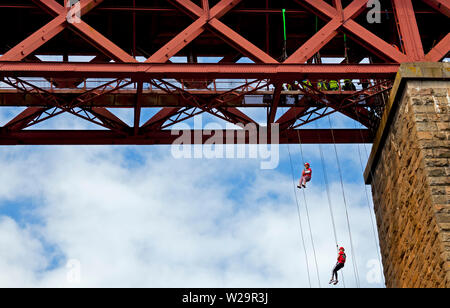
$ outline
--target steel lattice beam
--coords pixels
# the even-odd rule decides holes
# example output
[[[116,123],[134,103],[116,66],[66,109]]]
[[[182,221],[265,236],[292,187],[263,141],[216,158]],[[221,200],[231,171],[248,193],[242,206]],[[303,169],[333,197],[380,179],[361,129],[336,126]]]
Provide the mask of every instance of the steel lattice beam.
[[[133,1],[118,8],[112,1],[82,0],[73,7],[67,7],[67,1],[47,0],[29,0],[29,6],[12,1],[0,6],[0,10],[21,8],[20,13],[4,15],[6,24],[15,24],[15,18],[26,21],[18,33],[12,25],[13,36],[20,37],[24,31],[33,33],[19,43],[6,32],[0,40],[0,46],[3,50],[0,60],[0,76],[8,87],[0,89],[0,106],[23,106],[28,107],[0,128],[0,144],[171,144],[178,136],[172,136],[169,129],[198,115],[207,114],[232,124],[252,125],[261,128],[246,112],[246,107],[256,107],[267,112],[267,124],[279,123],[281,143],[299,143],[298,134],[303,143],[331,143],[333,134],[337,143],[369,142],[383,111],[385,99],[401,63],[416,61],[441,61],[450,52],[450,36],[445,27],[437,28],[417,21],[418,14],[432,21],[450,17],[450,4],[448,0],[405,0],[390,0],[385,13],[393,17],[376,28],[364,23],[363,14],[368,11],[368,0],[290,0],[282,3],[287,8],[288,28],[285,55],[280,61],[283,40],[280,31],[271,27],[281,15],[280,3],[266,1],[264,8],[253,9],[254,2],[246,0],[222,0],[216,1],[168,0],[169,5],[161,6],[156,0],[141,8]],[[103,131],[36,131],[29,128],[66,112],[101,127]],[[360,130],[304,130],[297,128],[337,112],[343,114],[369,128]],[[318,82],[340,81],[344,79],[361,80],[362,88],[325,90],[318,86]],[[111,111],[114,106],[134,111],[130,126]],[[88,63],[69,62],[70,55],[87,55],[95,57]],[[39,60],[39,54],[62,56],[63,61],[45,62]],[[141,120],[144,108],[161,108],[152,118]],[[112,18],[117,11],[130,15],[131,24]],[[345,58],[340,64],[323,64],[322,57]],[[137,13],[144,15],[165,13],[173,18],[141,18]],[[223,57],[217,63],[203,64],[200,57]],[[318,17],[322,21],[321,26],[311,32],[310,22]],[[232,143],[251,142],[236,138],[238,131],[220,131],[236,135]],[[174,56],[185,56],[188,63],[175,63]],[[256,62],[244,64],[235,62],[244,56]],[[218,80],[226,80],[230,84],[218,90]],[[288,84],[298,87],[293,91],[283,91],[283,86]],[[247,103],[247,98],[265,97],[258,102]],[[205,143],[210,135],[201,137],[200,142],[194,138],[191,142]],[[341,39],[344,34],[349,40],[350,49]],[[35,28],[30,26],[31,22],[43,22]],[[358,64],[366,58],[371,64]],[[110,24],[104,25],[105,18],[109,18]],[[145,60],[137,61],[137,56],[143,56]],[[197,130],[183,133],[199,134]],[[296,98],[288,102],[288,95]]]
[[[123,145],[171,145],[184,134],[191,136],[191,144],[197,143],[195,136],[200,136],[201,143],[206,143],[211,137],[211,135],[207,135],[200,131],[180,131],[173,136],[171,131],[163,131],[151,132],[142,137],[131,137],[125,138],[121,135],[110,131],[57,131],[39,130],[27,131],[13,132],[6,134],[0,133],[0,145],[33,145],[37,144],[46,145]],[[279,144],[294,144],[299,143],[298,133],[303,144],[315,144],[320,137],[321,142],[325,144],[338,143],[336,144],[357,143],[371,143],[372,139],[368,130],[349,129],[333,130],[324,129],[322,130],[291,130],[280,135]],[[217,144],[253,144],[247,133],[244,139],[238,138],[238,136],[242,132],[237,130],[229,131],[223,130],[218,132],[224,137],[220,140],[217,140]],[[263,144],[267,142],[264,138],[260,139],[259,133],[256,138]],[[227,141],[227,136],[234,136]]]
[[[9,62],[0,62],[0,76],[5,77],[11,76],[32,77],[66,77],[105,78],[131,78],[135,80],[144,80],[160,78],[189,79],[259,79],[266,79],[286,81],[308,79],[330,79],[358,78],[394,79],[400,64],[368,64],[362,65],[346,64],[322,64],[318,65],[304,64],[184,64],[180,63],[162,64],[151,64],[141,63],[137,64],[119,63],[98,64],[92,63],[67,63],[59,62],[37,63]]]

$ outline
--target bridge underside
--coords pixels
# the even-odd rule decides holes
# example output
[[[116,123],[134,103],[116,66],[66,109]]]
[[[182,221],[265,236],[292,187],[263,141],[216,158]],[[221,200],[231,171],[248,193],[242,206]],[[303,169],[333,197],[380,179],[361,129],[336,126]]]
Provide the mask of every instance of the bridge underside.
[[[403,0],[381,1],[382,11],[367,6],[368,0],[285,0],[173,0],[165,1],[131,0],[123,1],[83,0],[79,1],[33,0],[0,1],[0,27],[8,29],[0,39],[0,107],[21,107],[16,116],[0,125],[0,144],[171,144],[182,135],[188,136],[186,143],[209,143],[211,136],[195,130],[187,130],[172,134],[171,129],[200,115],[207,114],[229,124],[256,127],[256,135],[237,129],[218,130],[213,134],[215,143],[362,143],[371,143],[400,63],[422,61],[437,62],[446,57],[450,49],[448,19],[450,12],[448,0]],[[305,125],[339,112],[362,125],[363,129],[304,129]],[[67,113],[97,126],[96,130],[68,130],[46,126],[50,119]],[[249,115],[248,108],[258,108],[268,114],[264,123],[257,122]],[[133,122],[128,123],[113,111],[117,108],[133,110]],[[276,125],[280,138],[261,136],[262,127]],[[381,12],[381,23],[370,23],[367,15]],[[282,9],[286,9],[287,38],[284,42]],[[337,86],[332,88],[330,81],[336,81]]]

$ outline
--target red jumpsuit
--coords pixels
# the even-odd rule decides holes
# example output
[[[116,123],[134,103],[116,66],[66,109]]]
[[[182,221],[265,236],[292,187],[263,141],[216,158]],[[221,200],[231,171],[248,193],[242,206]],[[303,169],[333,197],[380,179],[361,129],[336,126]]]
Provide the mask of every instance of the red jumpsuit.
[[[345,252],[341,251],[339,251],[338,261],[336,265],[333,270],[332,275],[332,279],[333,281],[334,277],[336,278],[335,281],[338,281],[338,274],[337,272],[343,268],[345,264],[346,260],[346,256]]]
[[[307,182],[309,182],[310,181],[312,176],[312,172],[311,168],[305,168],[302,173],[302,176],[300,180],[299,186],[305,186]]]

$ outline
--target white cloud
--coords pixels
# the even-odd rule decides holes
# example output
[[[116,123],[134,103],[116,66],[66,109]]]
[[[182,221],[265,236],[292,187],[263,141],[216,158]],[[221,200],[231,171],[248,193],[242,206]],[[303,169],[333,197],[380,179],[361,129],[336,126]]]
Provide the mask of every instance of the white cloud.
[[[45,269],[48,264],[44,255],[44,250],[40,242],[32,233],[29,229],[20,228],[12,218],[0,217],[0,248],[0,270],[1,268],[0,283],[0,287],[33,286],[36,282],[36,278],[39,274],[39,272]]]
[[[7,171],[0,175],[0,200],[14,200],[25,195],[32,198],[34,216],[41,222],[26,221],[22,227],[4,213],[0,221],[0,242],[2,249],[0,256],[1,286],[73,286],[66,279],[68,270],[65,266],[66,260],[75,259],[81,262],[81,286],[109,287],[307,287],[308,284],[291,179],[278,171],[259,171],[259,161],[237,160],[172,160],[169,148],[139,148],[134,151],[145,159],[142,165],[130,166],[125,154],[129,148],[111,147],[42,147],[38,148],[4,148],[1,155],[0,168]],[[322,286],[327,284],[336,255],[325,189],[312,182],[307,192],[307,197]],[[377,258],[371,231],[363,185],[347,185],[354,242],[363,286],[374,286],[365,282],[366,264],[368,260]],[[347,286],[354,286],[349,243],[339,183],[333,183],[331,187],[332,198],[342,242],[348,249],[349,263],[344,270]],[[301,202],[303,223],[307,243],[312,282],[317,287],[311,244],[307,230],[303,204]],[[56,261],[45,245],[53,246],[62,257]],[[303,196],[299,194],[299,200],[303,203]]]

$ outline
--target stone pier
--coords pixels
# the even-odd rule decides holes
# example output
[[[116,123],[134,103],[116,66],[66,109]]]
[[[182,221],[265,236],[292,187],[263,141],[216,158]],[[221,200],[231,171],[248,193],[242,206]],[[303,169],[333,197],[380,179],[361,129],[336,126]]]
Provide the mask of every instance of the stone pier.
[[[413,287],[450,287],[450,126],[450,65],[446,63],[409,63],[401,66],[376,138],[365,174],[367,185],[371,183],[386,281],[386,286],[394,288]]]

